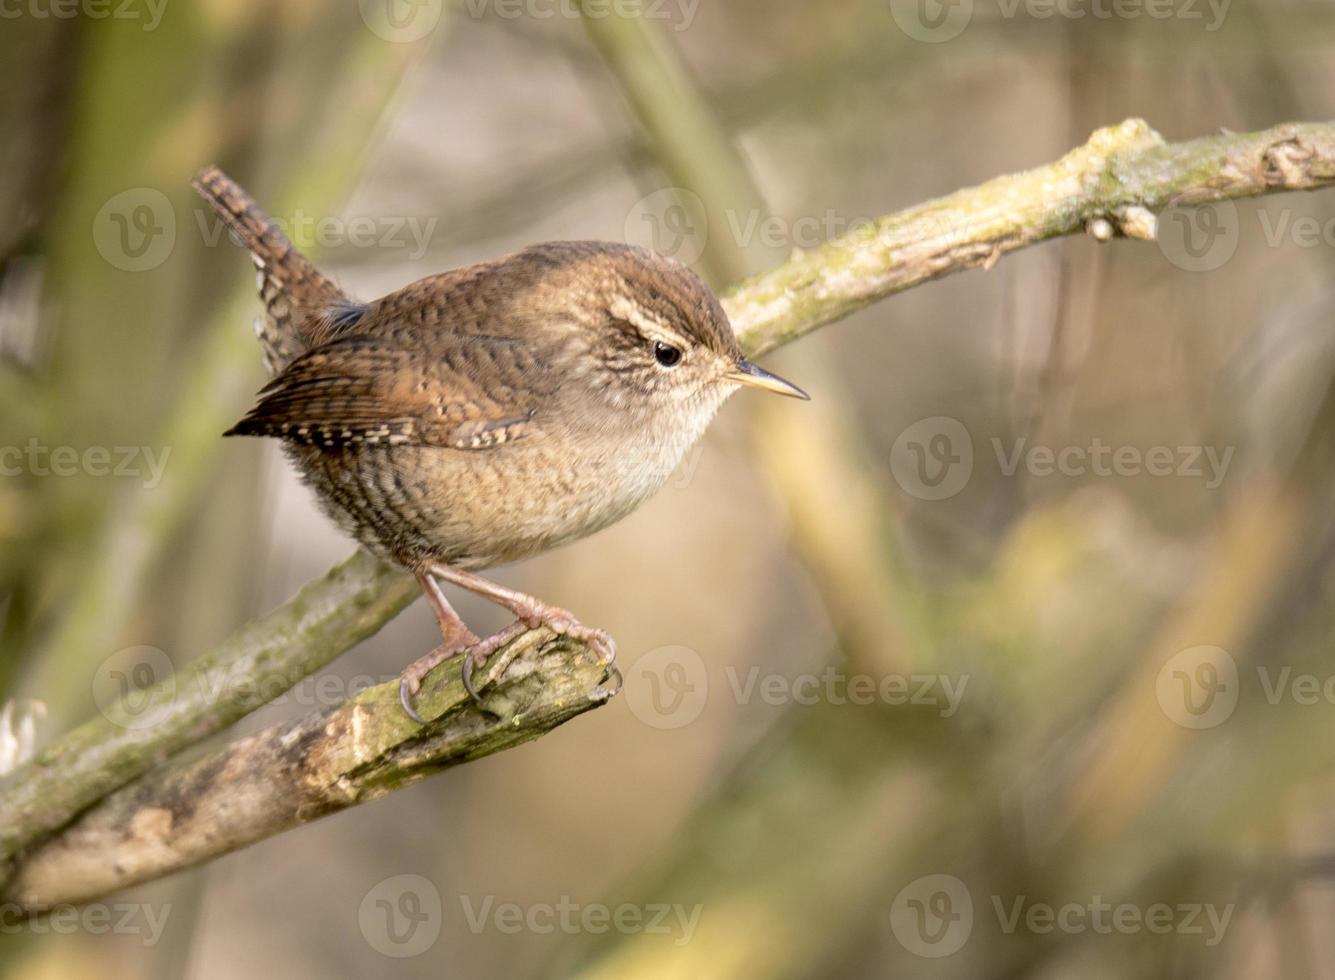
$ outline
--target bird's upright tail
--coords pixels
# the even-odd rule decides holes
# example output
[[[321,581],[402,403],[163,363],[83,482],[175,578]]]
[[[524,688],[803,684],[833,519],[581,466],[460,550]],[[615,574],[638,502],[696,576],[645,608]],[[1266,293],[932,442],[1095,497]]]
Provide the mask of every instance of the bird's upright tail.
[[[351,304],[351,300],[301,253],[276,224],[238,184],[215,166],[201,170],[192,181],[192,185],[248,249],[259,273],[258,288],[266,316],[255,324],[269,371],[273,374],[318,341],[313,332],[326,310]]]

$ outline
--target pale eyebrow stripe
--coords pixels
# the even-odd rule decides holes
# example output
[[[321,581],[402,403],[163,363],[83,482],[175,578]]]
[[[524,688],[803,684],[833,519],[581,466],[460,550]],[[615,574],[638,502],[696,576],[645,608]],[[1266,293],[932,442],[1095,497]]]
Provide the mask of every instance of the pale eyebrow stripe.
[[[672,345],[682,347],[686,345],[686,338],[660,321],[647,316],[643,308],[624,297],[617,296],[608,307],[610,313],[636,326],[650,339],[663,341]]]

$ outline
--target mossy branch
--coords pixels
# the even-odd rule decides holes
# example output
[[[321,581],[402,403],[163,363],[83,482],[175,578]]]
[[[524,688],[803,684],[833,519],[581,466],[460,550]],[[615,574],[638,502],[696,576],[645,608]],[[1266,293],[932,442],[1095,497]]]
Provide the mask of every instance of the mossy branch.
[[[343,705],[244,740],[205,758],[218,764],[240,759],[247,764],[200,782],[201,763],[174,762],[149,772],[162,758],[200,740],[258,705],[224,698],[213,685],[180,684],[162,725],[128,734],[98,722],[77,730],[0,784],[4,807],[0,854],[11,859],[8,893],[38,902],[59,894],[85,897],[181,868],[281,830],[312,816],[366,800],[435,768],[483,756],[536,736],[590,707],[586,695],[602,674],[576,647],[561,644],[559,656],[544,647],[515,659],[499,683],[498,698],[522,681],[522,723],[493,724],[456,700],[454,664],[443,665],[427,682],[425,706],[430,710],[442,695],[432,693],[445,677],[444,721],[423,731],[400,717],[388,686],[375,689]],[[1288,124],[1255,134],[1230,134],[1170,145],[1139,120],[1097,131],[1088,143],[1047,166],[996,180],[896,214],[806,253],[729,291],[724,303],[747,350],[753,354],[778,347],[897,291],[951,273],[991,265],[1006,251],[1090,227],[1142,238],[1154,234],[1153,214],[1171,205],[1326,186],[1335,181],[1335,124]],[[208,658],[208,666],[240,689],[270,691],[318,668],[390,619],[412,596],[408,581],[358,555],[304,590],[295,602],[242,630]],[[114,828],[148,834],[157,843],[176,842],[142,862],[131,880],[105,874],[117,846]],[[163,800],[187,790],[196,792],[200,816],[168,825],[162,815],[133,821],[132,800]],[[219,845],[176,846],[202,830],[199,821],[231,821]],[[218,778],[246,788],[245,813],[238,817],[215,792]],[[361,770],[325,766],[329,760],[385,760],[372,793]],[[304,808],[288,809],[293,772],[312,773]],[[511,648],[531,651],[540,638],[529,634]],[[69,879],[58,885],[50,874],[58,867]]]
[[[606,674],[581,647],[545,629],[530,631],[496,655],[488,666],[484,708],[474,704],[462,684],[457,660],[450,663],[445,685],[427,687],[416,706],[432,722],[426,729],[410,720],[401,708],[397,681],[378,685],[331,709],[274,726],[210,752],[172,761],[105,798],[54,837],[29,851],[0,894],[0,900],[37,912],[61,903],[78,902],[208,860],[322,816],[378,798],[437,771],[524,743],[600,703],[593,693]]]
[[[1252,134],[1227,134],[1170,145],[1142,120],[1133,119],[1096,131],[1087,142],[1053,163],[992,181],[898,212],[811,250],[797,253],[779,269],[746,281],[730,292],[724,305],[751,353],[763,353],[844,317],[881,298],[943,276],[973,268],[990,268],[1003,254],[1051,238],[1087,230],[1102,239],[1101,229],[1132,238],[1154,238],[1156,226],[1153,216],[1167,208],[1277,192],[1315,189],[1335,183],[1335,123],[1287,124]]]

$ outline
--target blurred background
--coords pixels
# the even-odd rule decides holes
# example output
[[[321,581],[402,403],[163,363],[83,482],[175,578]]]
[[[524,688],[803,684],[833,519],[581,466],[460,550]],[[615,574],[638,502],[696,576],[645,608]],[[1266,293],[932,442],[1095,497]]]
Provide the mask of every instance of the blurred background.
[[[103,900],[110,918],[8,927],[0,942],[5,977],[746,977],[1334,977],[1332,555],[1335,194],[1271,196],[1163,216],[1160,243],[1063,239],[886,300],[764,359],[813,393],[811,405],[736,397],[663,493],[611,530],[496,577],[568,608],[617,637],[627,686],[619,699],[524,747],[471,764],[186,873]],[[427,274],[554,237],[632,240],[689,261],[719,289],[879,216],[1061,155],[1099,127],[1139,115],[1171,141],[1332,116],[1335,9],[1303,0],[1100,2],[1093,0],[588,0],[290,0],[15,0],[0,11],[0,697],[44,702],[44,742],[91,715],[118,687],[168,675],[350,553],[271,444],[217,438],[261,384],[251,265],[187,185],[208,162],[228,170],[354,295],[371,298]],[[237,727],[244,732],[327,707],[399,670],[439,641],[421,601],[370,640]],[[495,608],[460,595],[459,610],[477,631],[505,624]]]

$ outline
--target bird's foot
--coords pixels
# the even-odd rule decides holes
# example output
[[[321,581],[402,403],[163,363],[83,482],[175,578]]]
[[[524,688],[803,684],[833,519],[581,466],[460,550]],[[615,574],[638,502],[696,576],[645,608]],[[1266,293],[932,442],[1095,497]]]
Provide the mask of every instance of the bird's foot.
[[[399,697],[404,711],[415,722],[422,725],[427,723],[414,709],[412,702],[424,679],[435,667],[478,642],[478,638],[469,632],[466,636],[460,637],[449,643],[444,643],[406,667],[401,674]]]
[[[620,692],[623,682],[621,672],[615,664],[616,646],[610,634],[603,630],[586,626],[576,619],[572,613],[558,607],[548,605],[530,597],[530,602],[516,611],[530,628],[545,626],[559,635],[567,636],[589,648],[595,655],[597,663],[606,668],[607,680],[590,692],[589,699],[602,702],[609,700]]]
[[[592,700],[605,701],[617,695],[622,688],[622,675],[614,663],[615,645],[609,634],[604,631],[587,627],[580,623],[569,613],[554,607],[547,607],[535,602],[532,608],[525,608],[521,619],[469,649],[464,659],[461,673],[463,685],[476,704],[481,704],[482,700],[473,678],[474,671],[485,666],[492,655],[531,629],[546,627],[559,635],[567,636],[590,647],[596,654],[599,664],[607,668],[608,680],[589,693]]]
[[[557,634],[564,635],[587,646],[594,652],[598,663],[606,668],[607,681],[590,693],[590,699],[604,702],[619,693],[622,686],[622,676],[614,663],[616,651],[612,637],[605,631],[584,626],[568,611],[545,603],[529,595],[494,583],[473,573],[442,564],[434,564],[429,567],[429,572],[486,598],[510,610],[525,628],[547,627]],[[488,648],[480,659],[475,659],[474,667],[502,644],[492,644],[494,637],[485,644]],[[506,643],[514,637],[507,634]]]
[[[493,654],[525,633],[529,627],[523,621],[518,621],[476,644],[468,650],[463,662],[461,672],[461,679],[465,689],[476,704],[481,704],[482,700],[473,680],[473,673],[477,669],[485,666],[488,660]]]

